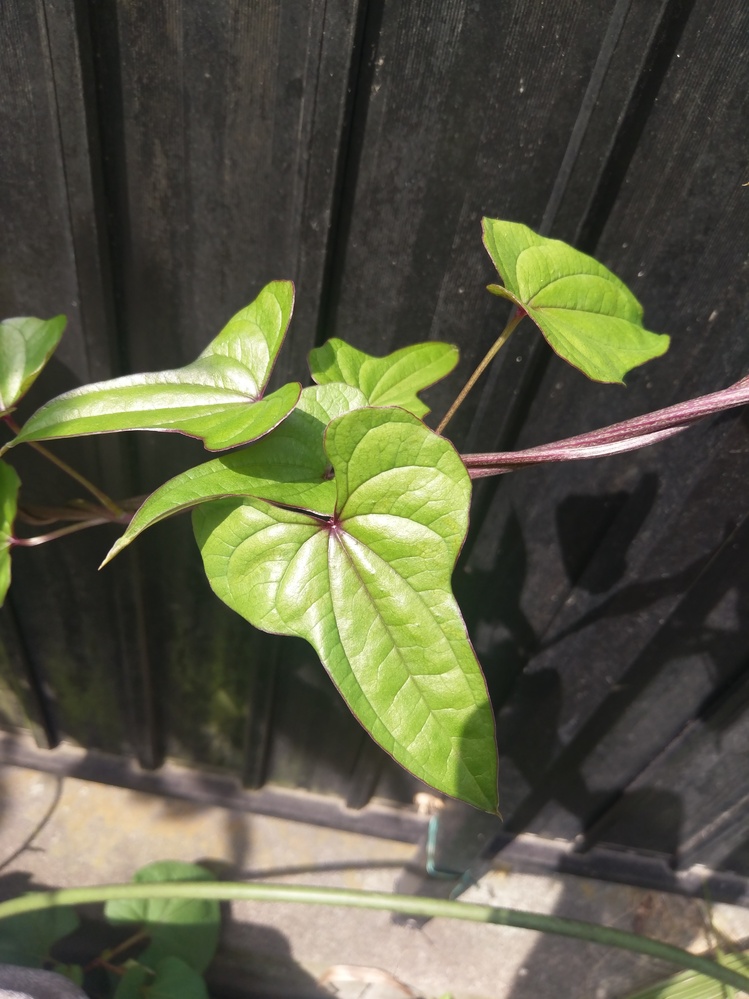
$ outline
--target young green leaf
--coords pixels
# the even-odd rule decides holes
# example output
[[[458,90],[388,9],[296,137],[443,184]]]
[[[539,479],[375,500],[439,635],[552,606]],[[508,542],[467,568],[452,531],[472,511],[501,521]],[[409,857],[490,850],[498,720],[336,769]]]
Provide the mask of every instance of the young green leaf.
[[[58,344],[66,325],[66,317],[61,315],[47,321],[31,317],[13,318],[0,322],[0,414],[12,409],[28,390],[45,365]]]
[[[304,388],[297,407],[280,426],[258,442],[190,469],[171,479],[149,496],[135,514],[122,537],[117,540],[103,562],[102,567],[150,526],[170,516],[208,501],[233,496],[255,497],[324,515],[332,515],[335,504],[335,487],[323,446],[323,437],[326,426],[335,417],[366,404],[366,397],[357,389],[344,383]]]
[[[179,957],[196,971],[203,972],[210,962],[217,948],[220,926],[219,904],[211,900],[189,899],[153,899],[149,900],[111,900],[105,906],[105,916],[114,923],[136,923],[141,925],[151,938],[150,946],[137,960],[153,970],[164,957]],[[197,865],[176,861],[159,861],[138,870],[132,880],[137,883],[214,880],[211,872]]]
[[[4,920],[0,924],[0,963],[8,963],[26,967],[41,967],[48,956],[52,945],[78,928],[79,920],[74,910],[69,907],[57,907],[16,915]]]
[[[13,528],[17,507],[17,498],[20,485],[20,481],[14,469],[0,460],[0,606],[2,606],[11,581],[11,550],[13,534]]]
[[[450,578],[467,528],[470,482],[461,461],[449,442],[431,432],[413,416],[400,409],[363,409],[335,418],[326,432],[325,447],[335,472],[336,503],[334,516],[325,519],[257,500],[227,500],[202,505],[193,512],[193,523],[209,581],[217,595],[254,625],[266,631],[303,637],[312,644],[351,709],[371,735],[407,769],[437,789],[491,812],[497,809],[497,771],[493,715],[483,678],[450,587]]]
[[[623,282],[596,260],[560,241],[541,237],[524,225],[486,218],[483,222],[484,243],[505,285],[489,285],[490,291],[513,302],[535,322],[555,352],[595,381],[621,383],[629,370],[665,353],[669,345],[669,336],[648,332],[642,325],[642,307]]]
[[[313,380],[320,385],[339,381],[359,388],[372,406],[398,406],[421,418],[431,411],[418,397],[417,393],[449,374],[457,364],[459,353],[455,346],[438,342],[427,342],[403,348],[381,358],[374,357],[352,347],[343,341],[334,338],[309,353],[309,365]]]
[[[266,286],[255,301],[233,317],[197,360],[180,369],[132,375],[84,386],[58,396],[33,414],[13,443],[128,430],[176,431],[202,439],[208,450],[220,450],[258,439],[277,426],[296,405],[302,387],[297,383],[288,384],[265,397],[264,392],[292,314],[294,289],[290,282],[274,282]]]

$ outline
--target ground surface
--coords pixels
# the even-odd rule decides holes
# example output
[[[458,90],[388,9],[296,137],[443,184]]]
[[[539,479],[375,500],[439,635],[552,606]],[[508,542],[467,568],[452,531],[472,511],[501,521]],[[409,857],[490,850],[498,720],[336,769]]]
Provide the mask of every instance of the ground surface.
[[[305,996],[317,994],[315,983],[326,975],[332,992],[346,999],[389,999],[410,995],[436,999],[448,993],[455,999],[616,999],[672,970],[645,959],[598,947],[501,927],[435,920],[420,928],[397,924],[385,913],[333,909],[325,910],[296,905],[235,903],[224,932],[222,955],[212,981],[215,992],[238,996]],[[135,869],[158,858],[213,862],[229,876],[390,891],[401,867],[414,857],[414,846],[257,815],[229,811],[9,766],[0,771],[0,896],[5,897],[35,888],[128,881]],[[701,902],[572,877],[545,877],[497,870],[466,894],[468,899],[594,920],[656,936],[682,946],[705,946],[706,908]],[[712,907],[712,922],[734,940],[749,937],[749,911],[721,905]]]

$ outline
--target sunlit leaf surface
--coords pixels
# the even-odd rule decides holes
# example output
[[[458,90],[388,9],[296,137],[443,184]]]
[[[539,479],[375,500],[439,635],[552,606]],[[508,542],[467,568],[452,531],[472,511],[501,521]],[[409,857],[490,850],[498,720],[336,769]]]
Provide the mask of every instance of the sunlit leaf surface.
[[[332,515],[335,504],[335,488],[329,463],[323,447],[323,437],[326,426],[335,417],[366,404],[366,399],[359,390],[345,384],[332,384],[304,389],[297,407],[282,424],[258,442],[190,469],[170,480],[149,496],[136,513],[123,536],[114,544],[103,564],[107,562],[149,527],[167,517],[208,501],[232,496],[255,497],[325,515]]]
[[[360,389],[372,406],[398,406],[422,418],[430,409],[417,397],[419,392],[449,374],[457,364],[459,353],[455,346],[438,342],[428,342],[405,347],[382,358],[374,357],[349,345],[340,339],[332,339],[310,353],[309,362],[313,379],[319,384],[342,382]]]
[[[263,394],[287,328],[293,308],[293,287],[290,282],[275,282],[266,286],[255,301],[236,315],[195,361],[183,368],[132,375],[83,386],[55,398],[33,414],[13,443],[108,432],[138,430],[176,431],[202,439],[209,450],[226,449],[259,438],[278,425],[295,406],[302,387],[297,383],[288,384],[267,396]]]
[[[333,517],[320,517],[259,500],[226,500],[198,506],[192,516],[208,579],[217,595],[254,625],[266,631],[303,637],[311,643],[350,707],[371,735],[406,768],[433,787],[491,812],[497,809],[497,779],[494,723],[484,681],[449,581],[467,528],[470,480],[453,446],[401,409],[365,409],[353,411],[330,423],[324,445],[335,473],[336,499]]]
[[[503,286],[489,285],[491,291],[512,301],[534,321],[557,354],[595,381],[620,383],[629,370],[665,353],[669,345],[669,336],[648,332],[642,325],[642,307],[623,282],[596,260],[560,241],[541,237],[524,225],[485,218],[483,222],[484,243],[503,281]]]
[[[12,318],[0,322],[0,412],[7,412],[22,398],[43,368],[59,342],[66,325],[66,317],[61,315],[46,321],[32,317]]]

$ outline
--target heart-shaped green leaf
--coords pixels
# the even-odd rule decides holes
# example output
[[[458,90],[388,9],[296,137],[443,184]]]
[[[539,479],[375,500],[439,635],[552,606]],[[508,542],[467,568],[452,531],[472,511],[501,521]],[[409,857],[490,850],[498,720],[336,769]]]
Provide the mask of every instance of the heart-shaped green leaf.
[[[122,537],[115,543],[102,564],[104,565],[150,526],[170,516],[207,501],[234,496],[254,497],[324,515],[332,515],[335,505],[335,487],[323,445],[325,427],[335,417],[356,408],[366,407],[366,399],[361,390],[339,383],[303,389],[298,406],[280,426],[258,442],[190,469],[168,481],[147,498],[135,514]]]
[[[220,912],[218,902],[210,900],[175,898],[174,899],[112,900],[105,905],[105,916],[114,923],[139,923],[152,939],[149,946],[139,958],[140,963],[153,969],[166,957],[179,957],[195,970],[202,973],[210,962],[217,948],[220,926]],[[132,877],[135,883],[178,881],[180,882],[214,880],[211,872],[197,865],[176,861],[159,861],[142,868]]]
[[[0,413],[7,412],[22,398],[43,368],[59,342],[66,325],[66,317],[61,315],[47,321],[31,317],[13,318],[0,322]]]
[[[351,709],[371,735],[407,769],[439,790],[493,813],[497,807],[497,771],[493,715],[483,678],[450,587],[450,577],[467,528],[471,481],[452,444],[428,430],[418,419],[400,409],[362,409],[336,418],[326,431],[325,447],[335,472],[337,500],[333,517],[322,518],[257,500],[227,500],[202,505],[193,512],[194,527],[209,582],[220,599],[264,631],[303,637],[312,644]]]
[[[13,443],[126,430],[176,431],[202,439],[208,450],[220,450],[258,439],[279,424],[297,403],[302,386],[296,383],[286,385],[267,396],[263,395],[293,310],[293,285],[289,282],[273,282],[264,288],[256,300],[233,318],[196,361],[180,369],[133,375],[83,386],[55,398],[33,414]]]
[[[2,606],[11,581],[11,551],[13,535],[13,526],[17,509],[17,498],[20,485],[20,481],[14,469],[0,460],[0,606]]]
[[[372,406],[398,406],[421,418],[430,412],[429,408],[418,398],[417,393],[449,374],[457,363],[460,354],[455,346],[438,342],[428,342],[405,347],[382,358],[374,357],[352,347],[343,341],[334,338],[309,353],[309,365],[313,380],[320,385],[339,381],[359,388]]]
[[[629,370],[665,353],[669,345],[669,336],[648,332],[642,325],[642,307],[623,282],[596,260],[560,241],[541,237],[524,225],[486,218],[483,222],[484,243],[505,285],[490,285],[489,290],[512,301],[534,321],[556,353],[595,381],[621,383]]]

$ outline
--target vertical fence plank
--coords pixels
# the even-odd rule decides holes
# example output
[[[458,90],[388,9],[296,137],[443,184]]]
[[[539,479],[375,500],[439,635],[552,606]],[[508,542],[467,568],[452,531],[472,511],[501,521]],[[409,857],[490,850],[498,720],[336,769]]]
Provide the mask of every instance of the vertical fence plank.
[[[663,624],[739,520],[742,509],[737,488],[747,459],[746,424],[735,414],[668,447],[635,455],[632,460],[591,463],[556,474],[517,476],[497,493],[495,515],[518,518],[527,564],[520,607],[542,650],[525,670],[525,708],[518,687],[506,713],[518,724],[533,690],[537,713],[513,750],[521,762],[542,725],[554,727],[557,741],[526,775],[527,789],[545,783],[547,797],[561,792],[576,779],[573,767],[566,782],[555,762],[595,712],[593,702],[605,703],[654,632]],[[709,33],[714,8],[696,4],[604,232],[599,251],[643,297],[651,327],[673,333],[671,353],[660,362],[631,375],[626,393],[614,393],[604,403],[604,389],[575,393],[573,375],[552,362],[521,440],[540,440],[550,422],[559,436],[725,385],[745,372],[749,364],[741,309],[725,308],[746,295],[743,237],[749,218],[746,199],[741,197],[742,152],[727,136],[741,134],[741,101],[746,89],[746,64],[734,59],[725,72],[725,50],[740,46],[746,37],[746,15],[727,3],[722,11],[720,36]],[[580,782],[575,816],[566,805],[535,827],[553,835],[574,835],[601,806],[601,797],[591,792],[586,802]],[[661,704],[661,746],[688,720],[695,701],[665,696]],[[606,788],[606,762],[598,755],[593,782],[593,787]],[[593,547],[572,569],[566,553],[589,542]],[[477,545],[477,558],[486,566],[493,555],[485,537]],[[603,519],[603,534],[589,532],[596,510]],[[625,764],[620,752],[607,766],[619,775]],[[633,743],[630,774],[643,763]],[[579,753],[594,753],[595,737],[585,747],[578,741]],[[710,151],[718,140],[722,145],[719,165]],[[687,672],[681,679],[685,692],[693,681]],[[698,109],[712,107],[709,121]],[[572,634],[554,645],[554,635]],[[522,780],[510,796],[515,802]],[[507,739],[519,731],[511,724]]]
[[[57,354],[21,408],[19,420],[46,397],[75,384],[111,374],[112,329],[109,325],[106,262],[103,267],[90,150],[83,67],[74,6],[63,10],[41,3],[4,5],[2,70],[6,77],[0,111],[4,135],[13,137],[2,160],[5,233],[0,294],[3,314],[69,314],[69,329]],[[126,672],[137,671],[131,649],[115,641],[113,625],[123,605],[118,590],[81,574],[80,564],[95,565],[98,548],[87,538],[79,537],[36,552],[16,552],[12,604],[19,630],[19,645],[35,679],[32,686],[44,703],[38,705],[52,743],[61,735],[117,751],[133,748],[121,708]],[[78,495],[79,489],[32,454],[19,452],[11,459],[31,485],[25,499],[45,503]],[[86,444],[77,449],[62,447],[58,453],[74,458],[83,471],[114,490],[123,482],[120,453]]]
[[[722,557],[743,510],[738,483],[746,473],[746,424],[735,413],[666,446],[623,458],[515,473],[477,492],[479,518],[454,582],[499,712],[500,804],[508,829],[575,838],[626,785],[652,753],[658,753],[700,707],[705,692],[704,663],[692,663],[680,678],[674,627],[669,637],[670,619],[712,558]],[[612,54],[610,69],[616,90],[604,79],[599,95],[604,105],[592,113],[555,220],[566,236],[600,230],[595,252],[642,296],[649,327],[674,334],[671,355],[630,375],[627,389],[591,385],[553,356],[543,362],[536,379],[526,379],[513,425],[510,376],[532,351],[530,323],[505,353],[467,428],[467,440],[523,447],[572,434],[731,383],[747,371],[749,359],[744,335],[746,198],[742,196],[746,74],[746,11],[729,1],[718,11],[706,3],[652,5],[649,24],[636,19],[643,11],[635,4],[620,30],[619,45],[642,35],[655,51],[626,47]],[[473,829],[475,857],[498,825],[464,811],[461,851]],[[602,151],[620,149],[620,131],[631,141],[623,178],[608,178]],[[710,689],[733,681],[744,664],[734,656],[715,656]],[[583,188],[586,176],[615,194],[603,219],[590,218],[596,194]],[[644,710],[662,723],[647,728],[648,740],[623,739]],[[645,661],[661,681],[644,682]],[[628,689],[640,676],[642,702]],[[457,868],[448,846],[441,865]],[[749,622],[741,620],[738,631],[745,636]]]
[[[192,360],[237,309],[250,302],[269,279],[294,278],[298,305],[278,365],[278,378],[304,377],[304,357],[315,341],[348,105],[348,88],[358,23],[358,5],[281,0],[270,4],[119,3],[93,8],[91,26],[96,52],[105,183],[111,215],[112,252],[123,364],[134,370],[170,367]],[[285,685],[283,710],[275,709],[267,642],[215,600],[204,580],[188,523],[181,521],[159,527],[139,545],[146,576],[144,587],[149,642],[168,752],[178,758],[238,769],[255,785],[265,779],[304,784],[296,772],[295,754],[306,759],[299,717],[306,714],[304,686]],[[196,443],[137,435],[137,461],[142,491],[147,491],[181,468],[207,459]],[[289,749],[265,753],[267,727],[277,730],[279,747],[285,744],[281,729],[289,731]],[[294,675],[296,663],[282,654],[279,670]],[[360,731],[349,718],[346,738],[358,745]],[[324,678],[326,705],[335,704],[335,693]]]

